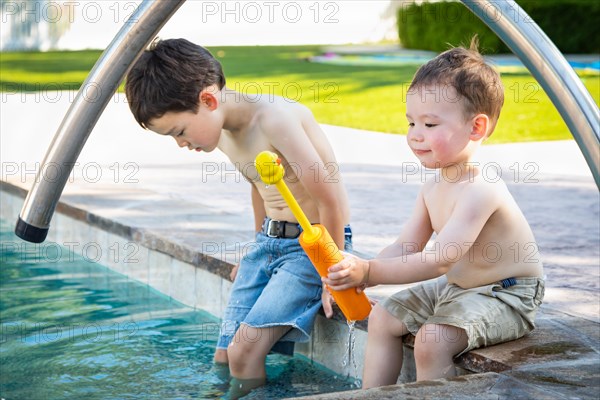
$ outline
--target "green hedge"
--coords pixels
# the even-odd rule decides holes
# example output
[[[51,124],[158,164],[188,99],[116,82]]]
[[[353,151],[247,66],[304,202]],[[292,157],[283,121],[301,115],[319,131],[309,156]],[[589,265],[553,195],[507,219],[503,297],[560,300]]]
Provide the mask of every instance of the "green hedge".
[[[505,53],[510,51],[498,37],[476,16],[460,2],[437,2],[433,3],[412,4],[399,10],[397,21],[400,41],[404,48],[440,51],[446,50],[451,45],[468,44],[473,34],[478,34],[482,50],[487,53]],[[524,10],[544,31],[563,53],[600,53],[600,23],[600,2],[584,0],[522,0],[517,2]]]

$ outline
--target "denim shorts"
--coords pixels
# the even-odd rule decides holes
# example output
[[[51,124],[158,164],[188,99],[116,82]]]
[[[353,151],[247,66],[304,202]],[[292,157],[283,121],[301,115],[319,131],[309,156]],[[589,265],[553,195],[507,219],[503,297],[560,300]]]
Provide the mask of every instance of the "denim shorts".
[[[256,328],[265,328],[277,326],[288,326],[292,328],[281,338],[280,342],[307,342],[316,316],[321,306],[322,281],[318,273],[300,245],[298,239],[272,238],[259,231],[256,237],[256,241],[242,258],[232,289],[228,305],[223,316],[217,349],[225,349],[229,345],[241,323]],[[345,251],[352,251],[352,233],[348,225],[345,230]]]
[[[534,318],[544,296],[544,280],[536,277],[511,278],[484,286],[464,289],[454,284],[449,284],[445,275],[436,279],[425,282],[397,293],[380,303],[388,312],[404,323],[409,331],[415,336],[421,327],[425,324],[448,325],[466,330],[468,345],[457,357],[473,349],[517,339],[531,332],[535,327]]]

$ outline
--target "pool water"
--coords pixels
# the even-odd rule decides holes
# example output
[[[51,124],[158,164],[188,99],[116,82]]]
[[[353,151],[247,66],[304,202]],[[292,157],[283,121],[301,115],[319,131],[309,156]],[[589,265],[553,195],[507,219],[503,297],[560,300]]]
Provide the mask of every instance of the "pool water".
[[[435,57],[436,53],[432,52],[412,52],[409,50],[404,50],[395,53],[373,54],[348,54],[326,53],[322,55],[314,56],[309,59],[311,62],[346,66],[385,67],[391,67],[411,65],[419,66],[424,64]],[[488,60],[493,65],[502,73],[528,73],[522,62],[516,57],[497,57],[491,56]],[[589,75],[596,76],[600,70],[600,63],[597,59],[591,58],[588,60],[567,60],[570,65],[579,75]]]
[[[219,320],[210,314],[187,307],[144,285],[62,248],[62,258],[56,263],[56,245],[39,252],[39,246],[23,242],[12,233],[12,227],[2,220],[0,225],[0,396],[4,399],[192,399],[228,398],[229,378],[226,368],[214,366],[212,359],[218,333]],[[301,356],[269,355],[267,359],[268,384],[244,397],[251,399],[273,399],[354,389],[351,379],[337,375]]]

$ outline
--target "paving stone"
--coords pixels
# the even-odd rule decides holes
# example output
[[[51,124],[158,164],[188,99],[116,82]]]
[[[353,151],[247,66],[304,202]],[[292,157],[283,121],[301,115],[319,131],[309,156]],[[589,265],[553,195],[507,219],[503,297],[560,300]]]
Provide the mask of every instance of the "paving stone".
[[[568,359],[573,360],[595,353],[594,349],[589,346],[594,340],[581,334],[572,336],[571,331],[577,325],[574,320],[572,326],[566,326],[548,318],[539,318],[536,322],[537,328],[529,335],[521,339],[471,351],[467,356],[460,357],[457,361],[462,367],[475,372],[485,372],[489,371],[498,372],[508,371],[526,366]],[[582,325],[587,325],[590,321],[584,321]]]
[[[521,369],[508,372],[507,375],[537,387],[563,396],[569,399],[598,399],[600,396],[600,357],[596,352],[587,358],[581,358],[573,360],[566,360],[553,363],[537,364]]]

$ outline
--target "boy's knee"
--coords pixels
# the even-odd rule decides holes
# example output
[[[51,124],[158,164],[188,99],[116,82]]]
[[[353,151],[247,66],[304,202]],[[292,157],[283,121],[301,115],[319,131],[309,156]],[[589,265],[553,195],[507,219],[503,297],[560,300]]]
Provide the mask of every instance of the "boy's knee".
[[[368,322],[368,327],[369,331],[372,329],[377,329],[386,326],[386,322],[389,317],[389,313],[382,307],[376,304],[369,315]]]
[[[368,323],[368,333],[374,332],[373,333],[385,332],[388,334],[399,337],[408,334],[409,332],[405,324],[391,314],[384,308],[378,304],[373,307],[373,308],[369,316]]]
[[[426,363],[433,361],[440,357],[453,357],[458,351],[466,346],[467,342],[467,337],[466,332],[462,329],[447,325],[425,324],[421,328],[415,337],[414,348],[414,354],[416,362],[422,362]]]
[[[413,353],[414,351],[414,358],[417,365],[429,365],[433,363],[440,355],[438,351],[438,347],[429,343],[420,341],[415,339]]]
[[[233,343],[228,346],[227,351],[227,355],[231,363],[232,362],[236,362],[240,359],[245,359],[250,355],[251,351],[251,347],[247,343],[241,342]]]
[[[258,354],[257,350],[257,346],[253,343],[245,341],[240,341],[231,345],[227,349],[227,356],[230,369],[234,374],[237,371],[245,371],[248,367],[248,366],[261,361],[267,355]]]
[[[247,364],[249,359],[250,349],[242,343],[236,343],[227,347],[227,357],[231,372],[234,373],[237,371],[245,370]]]

